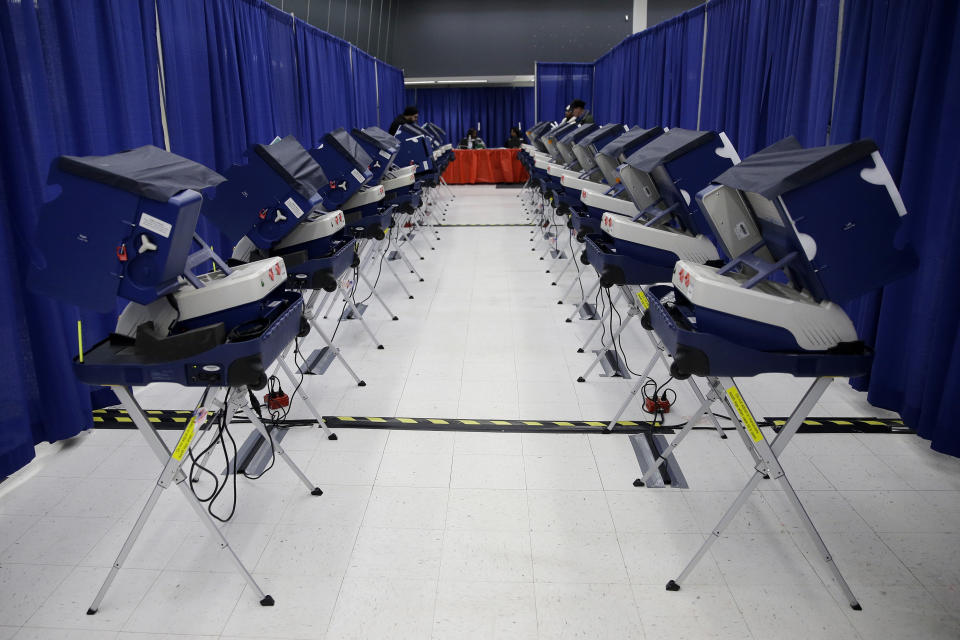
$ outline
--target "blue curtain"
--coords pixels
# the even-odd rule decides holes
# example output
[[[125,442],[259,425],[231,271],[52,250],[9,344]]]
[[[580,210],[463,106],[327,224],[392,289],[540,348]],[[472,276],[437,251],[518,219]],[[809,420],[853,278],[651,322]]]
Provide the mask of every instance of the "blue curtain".
[[[705,18],[705,6],[701,5],[664,23],[658,27],[663,33],[664,56],[661,113],[663,126],[697,129],[697,121],[703,45],[703,33]]]
[[[404,77],[402,70],[377,60],[376,64],[379,100],[378,125],[382,128],[386,129],[396,117],[405,108]]]
[[[234,27],[238,46],[235,48],[236,60],[238,66],[246,137],[249,143],[261,143],[268,142],[281,132],[277,131],[274,109],[279,107],[279,100],[272,99],[271,63],[268,39],[266,3],[261,0],[234,0]]]
[[[157,0],[164,71],[167,125],[171,151],[220,171],[239,161],[248,146],[240,73],[237,61],[237,42],[233,6],[214,0],[184,3],[177,0]],[[201,216],[197,232],[220,253],[228,252],[230,244],[214,225]]]
[[[299,106],[300,100],[297,46],[294,17],[264,2],[261,2],[267,45],[270,85],[270,94],[273,105],[273,134],[281,136],[293,135],[300,139],[304,134]]]
[[[565,106],[575,99],[581,99],[587,103],[587,108],[592,110],[594,63],[554,63],[537,61],[536,66],[536,117],[540,120],[558,120],[562,118]]]
[[[5,145],[0,160],[0,351],[3,356],[5,386],[0,407],[0,478],[32,460],[35,443],[66,438],[92,426],[90,388],[75,381],[70,360],[77,352],[77,320],[83,320],[85,346],[113,328],[113,318],[86,313],[31,294],[24,284],[39,205],[53,195],[44,189],[50,162],[60,154],[103,154],[144,144],[162,144],[153,1],[105,0],[0,3],[0,132]],[[78,203],[80,215],[85,203]]]
[[[354,115],[353,126],[362,128],[376,124],[378,120],[377,91],[377,80],[376,59],[368,54],[353,46],[353,69]]]
[[[706,6],[707,29],[700,129],[725,130],[742,157],[792,133],[805,145],[825,144],[832,95],[839,0],[798,0],[794,2],[773,3],[762,0],[715,0]]]
[[[621,122],[629,125],[654,126],[680,126],[696,129],[697,119],[705,9],[701,6],[647,30],[628,37],[613,49],[596,61],[594,73],[594,114],[598,122]]]
[[[960,182],[960,157],[955,150],[960,134],[960,41],[960,11],[955,0],[920,0],[910,3],[881,0],[847,0],[831,142],[843,142],[865,137],[875,139],[902,194],[908,211],[907,230],[921,262],[914,274],[859,302],[853,309],[860,334],[877,352],[869,384],[869,402],[898,411],[909,425],[931,440],[933,449],[960,456],[960,430],[956,425],[956,410],[951,401],[960,398],[960,300],[954,293],[956,277],[960,272]]]
[[[479,121],[480,128],[479,133],[489,147],[501,147],[509,135],[510,127],[519,125],[522,129],[535,124],[533,109],[533,87],[490,87],[472,88],[438,88],[407,90],[407,104],[416,104],[419,109],[421,122],[433,122],[446,131],[451,142],[456,145],[469,128],[476,128]]]
[[[299,20],[296,31],[300,55],[298,68],[301,95],[299,100],[304,136],[300,141],[306,146],[318,144],[324,134],[339,127],[351,128],[355,118],[350,59],[351,44]]]

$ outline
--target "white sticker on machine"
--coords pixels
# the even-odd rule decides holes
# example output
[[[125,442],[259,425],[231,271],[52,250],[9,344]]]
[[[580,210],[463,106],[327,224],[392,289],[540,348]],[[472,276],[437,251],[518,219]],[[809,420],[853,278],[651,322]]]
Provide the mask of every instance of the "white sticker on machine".
[[[287,208],[298,218],[302,217],[304,212],[303,211],[292,198],[288,198],[284,203]]]
[[[428,161],[424,161],[423,164],[424,171],[428,169]]]
[[[737,223],[734,227],[734,232],[737,238],[742,240],[750,236],[750,232],[743,221]]]
[[[358,171],[358,170],[354,169],[351,171],[351,175],[355,178],[358,183],[363,183],[364,179],[363,175]]]
[[[384,150],[381,150],[379,153],[383,158],[390,159],[391,155],[391,154]]]
[[[165,238],[169,238],[170,233],[172,230],[172,225],[164,221],[150,215],[142,211],[139,226],[162,236]]]

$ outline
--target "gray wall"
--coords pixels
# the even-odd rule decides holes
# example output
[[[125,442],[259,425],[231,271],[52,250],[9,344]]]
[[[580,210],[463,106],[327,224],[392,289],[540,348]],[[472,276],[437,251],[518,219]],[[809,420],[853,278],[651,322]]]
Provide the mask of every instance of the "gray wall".
[[[557,62],[591,62],[631,33],[633,0],[553,0],[546,2],[515,0],[397,0],[400,4],[396,35],[389,62],[404,69],[407,77],[435,76],[514,75],[533,73],[535,60]]]
[[[350,42],[365,51],[385,61],[390,63],[390,46],[393,41],[395,22],[402,0],[267,0],[271,4],[325,31]]]
[[[652,27],[681,13],[698,5],[703,4],[704,0],[647,0],[647,23],[648,27]]]

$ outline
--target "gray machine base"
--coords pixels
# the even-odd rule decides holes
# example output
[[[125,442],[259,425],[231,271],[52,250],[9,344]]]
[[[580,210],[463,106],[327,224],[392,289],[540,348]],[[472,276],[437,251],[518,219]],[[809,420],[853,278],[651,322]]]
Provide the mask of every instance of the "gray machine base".
[[[616,351],[612,349],[607,349],[602,351],[603,355],[600,361],[603,371],[599,377],[620,377],[624,379],[632,379],[629,372]],[[593,350],[592,353],[599,355],[601,350]]]
[[[640,433],[630,435],[629,437],[640,467],[640,473],[638,477],[643,476],[653,465],[656,460],[669,444],[666,438],[662,434]],[[661,468],[660,473],[653,474],[646,486],[653,488],[663,488],[667,486],[674,488],[688,488],[685,478],[672,452],[666,459],[665,465]],[[669,479],[670,485],[665,484],[664,475]]]

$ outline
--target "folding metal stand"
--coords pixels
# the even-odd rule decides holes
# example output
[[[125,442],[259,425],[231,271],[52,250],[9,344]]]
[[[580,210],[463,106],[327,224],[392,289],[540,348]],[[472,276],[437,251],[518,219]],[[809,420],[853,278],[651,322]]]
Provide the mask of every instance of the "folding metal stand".
[[[340,279],[337,279],[337,291],[345,303],[351,310],[354,318],[359,320],[364,330],[374,343],[379,350],[384,348],[372,330],[364,319],[362,313],[352,298],[352,289],[356,289],[356,282],[352,283],[349,290]],[[326,318],[330,310],[336,302],[336,298],[332,292],[325,294],[320,304],[320,308],[324,308],[323,317]],[[327,300],[330,300],[329,305],[325,304]]]
[[[422,276],[407,257],[399,243],[393,244],[392,239],[392,234],[399,234],[395,227],[388,230],[383,240],[376,240],[366,239],[361,241],[362,245],[358,253],[361,257],[361,271],[372,269],[374,264],[378,263],[378,257],[389,251],[395,252],[396,258],[402,260],[409,270],[421,282],[425,281]],[[387,254],[384,258],[384,264],[410,299],[414,296],[408,290],[391,264],[391,257]]]
[[[449,185],[442,176],[439,179],[439,184],[443,186],[447,190],[448,194],[451,199],[455,199],[455,194],[452,190]]]
[[[737,423],[746,433],[749,446],[757,461],[754,473],[702,545],[677,578],[668,582],[665,588],[669,591],[678,591],[685,580],[744,505],[761,480],[768,477],[778,481],[792,506],[847,599],[852,609],[858,610],[862,608],[836,564],[827,547],[788,479],[779,461],[779,456],[796,433],[832,381],[830,377],[818,377],[810,386],[786,423],[769,444],[765,438],[732,378],[722,377],[717,380],[721,389],[725,390],[724,400],[739,416]]]
[[[574,311],[571,314],[565,321],[567,323],[572,323],[573,319],[581,312],[581,310],[593,294],[600,288],[601,284],[599,277],[596,281],[586,292],[582,297],[581,302],[575,305]],[[588,339],[588,343],[590,341],[599,329],[600,328],[595,328],[595,329]],[[582,353],[585,349],[586,345],[578,349],[578,353]]]
[[[613,308],[624,296],[622,288],[602,315],[599,322],[584,342],[577,352],[582,354],[586,351],[596,334],[601,331],[605,323],[613,312]],[[600,279],[594,285],[588,292],[585,297],[587,298],[597,290],[600,286]],[[565,322],[571,322],[580,310],[579,305]],[[595,364],[588,369],[586,374],[578,379],[579,382],[583,382]]]
[[[178,485],[187,500],[220,548],[226,551],[237,569],[257,596],[262,606],[272,606],[275,602],[272,596],[265,594],[233,549],[211,516],[193,494],[187,477],[182,470],[191,443],[196,433],[203,425],[209,415],[204,407],[195,411],[175,448],[171,451],[151,423],[127,386],[111,386],[136,426],[162,465],[162,470],[148,499],[103,583],[87,611],[88,616],[95,614],[137,540],[164,490],[174,484]],[[265,439],[270,437],[262,422],[246,403],[245,389],[233,388],[228,391],[225,409],[228,420],[234,408],[239,408]],[[289,466],[312,494],[319,497],[323,491],[311,483],[302,471],[289,457],[278,442],[274,442],[275,451]]]
[[[322,329],[316,319],[316,306],[321,290],[312,290],[309,297],[305,302],[303,317],[310,323],[312,328],[322,339],[334,357],[340,361],[343,366],[359,386],[366,386],[366,384],[356,373],[340,350],[332,341]],[[295,344],[291,342],[281,353],[277,360],[277,366],[282,369],[290,381],[295,384],[295,373],[286,363],[285,359]],[[312,413],[318,415],[310,403],[305,393],[300,393],[302,389],[298,391],[305,403],[311,406]],[[321,425],[328,436],[332,435],[327,429],[326,425],[320,420]]]

